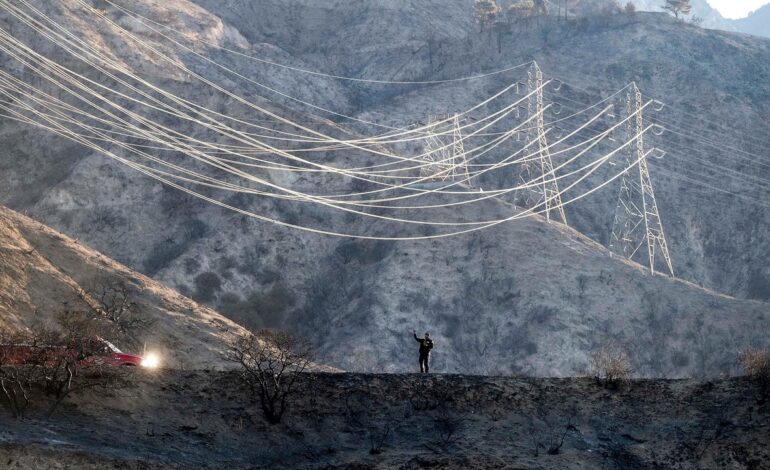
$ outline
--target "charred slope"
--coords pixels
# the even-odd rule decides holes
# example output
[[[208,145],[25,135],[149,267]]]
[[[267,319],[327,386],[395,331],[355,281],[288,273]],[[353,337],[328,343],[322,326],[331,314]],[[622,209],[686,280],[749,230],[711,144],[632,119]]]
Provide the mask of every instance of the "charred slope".
[[[44,322],[57,314],[88,309],[98,301],[92,296],[101,294],[102,288],[119,289],[127,294],[127,300],[134,304],[137,317],[149,321],[130,331],[124,347],[138,353],[145,344],[153,350],[160,351],[167,366],[203,366],[218,367],[228,339],[242,329],[237,324],[154,281],[125,267],[65,236],[6,208],[0,207],[0,328],[12,330],[24,329],[36,322]]]
[[[305,301],[277,324],[299,330],[315,339],[324,359],[345,370],[390,371],[416,370],[417,364],[411,330],[429,331],[436,342],[433,357],[435,371],[474,373],[522,373],[540,375],[572,375],[585,371],[590,353],[615,342],[631,353],[636,373],[645,376],[710,376],[733,371],[737,348],[767,342],[760,332],[770,325],[770,314],[765,303],[731,298],[676,279],[649,275],[648,269],[612,256],[604,247],[568,227],[533,217],[470,235],[429,242],[388,242],[348,241],[312,265],[307,283],[299,290],[305,293]],[[478,214],[483,217],[503,217],[514,208],[496,200]]]
[[[763,38],[693,27],[662,13],[648,13],[582,16],[568,22],[544,19],[481,32],[472,19],[470,1],[430,3],[399,0],[377,3],[325,4],[304,0],[254,3],[240,0],[226,2],[194,0],[235,27],[253,43],[273,43],[315,69],[356,77],[419,80],[449,78],[496,70],[536,58],[546,74],[566,81],[562,91],[547,95],[573,112],[580,103],[593,103],[635,80],[647,97],[656,97],[667,105],[663,112],[647,114],[672,131],[647,142],[669,152],[665,160],[651,162],[651,169],[678,276],[717,291],[744,298],[770,299],[769,245],[770,217],[766,204],[770,167],[765,160],[770,78],[770,41]],[[456,112],[482,100],[484,96],[521,77],[515,71],[475,82],[429,86],[365,86],[340,82],[352,99],[344,110],[359,110],[361,118],[385,119],[390,124],[402,125],[435,114]],[[609,238],[617,192],[610,189],[570,208],[571,224],[590,237],[606,244]],[[731,192],[754,199],[734,197]]]
[[[767,405],[756,405],[754,385],[742,377],[708,382],[647,380],[633,381],[615,392],[601,388],[590,379],[541,379],[439,375],[319,375],[312,390],[299,394],[281,424],[266,425],[255,403],[250,403],[234,372],[166,372],[141,378],[132,389],[80,400],[49,421],[5,421],[0,434],[0,459],[13,468],[44,468],[55,464],[83,468],[154,468],[158,467],[237,468],[598,468],[761,468],[770,458],[767,442],[769,412]]]
[[[342,367],[363,370],[411,368],[410,328],[428,329],[437,336],[436,366],[443,371],[489,372],[524,371],[540,374],[571,374],[583,368],[590,351],[611,339],[627,344],[641,374],[710,375],[730,370],[736,348],[753,341],[767,326],[766,304],[735,300],[684,282],[645,276],[640,268],[609,258],[605,250],[575,233],[535,220],[498,227],[477,235],[426,243],[357,242],[287,231],[226,212],[160,185],[78,146],[10,121],[3,121],[0,199],[124,263],[251,326],[281,326],[310,334],[325,357]],[[464,108],[520,77],[500,76],[473,84],[369,88],[303,76],[241,60],[194,42],[201,37],[219,44],[250,48],[255,55],[300,66],[355,76],[424,79],[462,76],[537,59],[548,73],[565,80],[564,98],[591,101],[636,79],[643,91],[671,103],[671,112],[659,119],[709,133],[728,124],[744,133],[723,132],[719,143],[755,153],[763,151],[760,137],[768,117],[769,44],[766,40],[693,28],[657,14],[619,15],[565,23],[550,19],[516,26],[496,34],[480,34],[470,15],[471,2],[413,1],[319,3],[312,1],[177,1],[132,4],[131,8],[175,26],[200,50],[250,76],[315,103],[397,125],[409,124],[416,117]],[[674,168],[688,164],[672,159],[651,170],[679,278],[739,297],[769,298],[770,216],[764,208],[666,178]],[[74,1],[36,2],[59,21],[91,38],[107,53],[120,57],[129,67],[189,99],[248,118],[254,117],[136,48],[98,22],[88,22]],[[108,6],[106,13],[169,54],[251,99],[325,127],[334,124],[300,113],[295,105],[280,99],[268,104],[254,84],[227,82],[232,78],[173,47]],[[311,206],[287,207],[264,199],[242,205],[285,220],[326,223],[364,234],[371,230],[392,233],[399,228],[326,214]],[[607,191],[567,209],[571,224],[594,240],[607,241],[617,192]],[[710,163],[767,178],[767,167],[716,148],[700,148],[690,152]],[[723,174],[703,177],[727,190],[740,190],[741,182]],[[500,201],[482,209],[489,218],[507,217],[513,209]],[[672,139],[671,155],[684,155],[691,142]],[[298,187],[309,182],[272,175],[275,180]],[[51,48],[43,40],[26,37],[39,48]],[[473,207],[459,216],[470,219],[477,215]],[[65,63],[79,70],[84,65],[70,59]],[[699,113],[696,120],[680,111]]]

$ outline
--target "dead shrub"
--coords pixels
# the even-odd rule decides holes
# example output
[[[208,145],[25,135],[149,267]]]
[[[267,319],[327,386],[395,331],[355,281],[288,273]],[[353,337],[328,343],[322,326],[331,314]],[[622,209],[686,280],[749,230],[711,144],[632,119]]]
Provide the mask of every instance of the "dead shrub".
[[[631,371],[631,365],[628,355],[621,349],[617,347],[605,346],[593,354],[590,360],[590,364],[591,372],[598,383],[607,388],[616,388],[630,379]]]
[[[299,377],[311,363],[312,352],[311,345],[306,339],[297,337],[285,331],[264,329],[256,333],[249,333],[236,338],[230,345],[227,358],[241,366],[241,379],[258,398],[261,408],[267,421],[272,425],[280,422],[291,400],[300,387]]]
[[[155,321],[145,315],[134,301],[134,294],[130,286],[124,283],[104,278],[96,278],[86,285],[84,292],[90,299],[91,314],[94,320],[92,324],[98,326],[102,334],[117,338],[129,339],[132,333],[149,328]]]
[[[462,429],[462,420],[446,410],[444,410],[438,417],[434,419],[434,425],[439,439],[438,444],[442,447],[447,447],[453,443],[457,434]]]
[[[50,417],[68,397],[94,389],[108,390],[126,387],[131,381],[132,368],[113,366],[96,361],[87,361],[91,357],[97,355],[104,344],[99,338],[105,336],[104,319],[94,319],[89,312],[64,312],[56,316],[57,321],[52,325],[35,325],[26,331],[4,336],[0,341],[4,347],[0,348],[0,389],[8,407],[15,417],[22,418],[33,402],[39,399],[50,403],[46,414]],[[17,347],[25,347],[24,353],[19,353]],[[23,360],[18,356],[23,354]]]
[[[738,353],[738,359],[746,374],[756,382],[759,388],[759,401],[764,402],[770,395],[770,348],[746,348]]]
[[[392,429],[393,423],[387,419],[381,422],[373,423],[372,424],[369,429],[369,434],[370,448],[369,453],[372,455],[378,455],[382,453],[385,445]]]
[[[545,450],[548,455],[555,455],[559,454],[564,444],[565,438],[569,432],[577,430],[573,422],[575,418],[576,412],[572,410],[565,423],[562,417],[556,416],[550,416],[542,409],[538,409],[538,421],[533,417],[529,417],[529,433],[532,440],[532,446],[533,456],[539,457],[541,450]]]
[[[14,417],[23,418],[32,401],[32,393],[35,386],[41,379],[38,369],[31,365],[17,363],[10,348],[0,347],[0,388],[5,405]],[[22,344],[28,341],[27,335],[0,332],[0,345]]]
[[[100,338],[111,339],[115,337],[114,325],[108,320],[103,318],[94,318],[90,312],[64,312],[56,316],[57,324],[52,328],[37,326],[31,330],[35,343],[42,346],[42,353],[34,356],[28,362],[41,372],[42,381],[39,385],[51,402],[47,415],[51,416],[67,398],[93,390],[103,391],[120,389],[129,385],[133,378],[133,367],[117,367],[97,361],[88,363],[89,358],[95,357],[104,346]]]

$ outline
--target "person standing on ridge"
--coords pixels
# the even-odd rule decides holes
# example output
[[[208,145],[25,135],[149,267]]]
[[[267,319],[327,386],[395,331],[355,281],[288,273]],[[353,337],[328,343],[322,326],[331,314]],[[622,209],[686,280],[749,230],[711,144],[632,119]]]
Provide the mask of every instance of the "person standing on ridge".
[[[424,338],[419,338],[416,334],[416,330],[413,330],[413,335],[416,341],[420,342],[419,353],[419,357],[420,369],[421,373],[429,373],[429,362],[430,352],[433,347],[433,342],[430,338],[428,333],[426,332]]]

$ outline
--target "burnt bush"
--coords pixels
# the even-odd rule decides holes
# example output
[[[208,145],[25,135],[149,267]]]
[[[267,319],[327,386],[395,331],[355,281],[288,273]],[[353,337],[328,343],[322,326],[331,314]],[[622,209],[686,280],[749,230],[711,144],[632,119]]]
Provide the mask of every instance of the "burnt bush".
[[[627,354],[623,350],[616,346],[605,346],[593,354],[590,360],[590,370],[597,383],[607,388],[617,388],[622,384],[628,381],[631,375],[631,365]]]
[[[335,252],[343,264],[348,264],[356,260],[359,264],[365,265],[372,264],[383,260],[389,256],[394,250],[394,243],[390,241],[374,240],[356,240],[340,244],[335,250]]]
[[[0,399],[15,417],[22,419],[36,402],[48,403],[46,416],[50,417],[64,401],[73,396],[96,390],[103,391],[124,388],[133,382],[133,371],[128,367],[118,367],[102,362],[99,357],[106,344],[100,339],[115,332],[114,328],[106,319],[93,316],[92,312],[81,312],[66,312],[56,315],[56,322],[50,326],[36,325],[26,331],[0,337],[0,341],[5,347],[0,349]]]
[[[202,221],[197,219],[193,219],[182,224],[177,231],[176,236],[170,237],[158,243],[151,249],[150,253],[144,261],[144,269],[145,273],[151,276],[165,268],[184,253],[196,241],[204,237],[208,232],[208,226]]]
[[[133,331],[145,329],[153,324],[154,320],[148,317],[134,300],[137,290],[128,283],[104,277],[96,277],[85,283],[84,291],[89,299],[91,321],[103,321],[101,335],[107,337],[127,339]]]
[[[759,400],[763,404],[770,396],[770,348],[747,348],[739,352],[738,359],[746,374],[754,380],[758,386]]]
[[[0,348],[0,390],[6,406],[15,418],[23,418],[32,400],[33,389],[40,379],[39,370],[31,364],[18,364],[15,360],[9,347]],[[31,344],[29,335],[5,332],[0,332],[0,344],[4,345],[21,344]]]
[[[151,276],[155,274],[167,266],[178,257],[183,254],[186,249],[186,245],[177,243],[172,239],[167,239],[153,246],[144,262],[144,269],[145,273]]]
[[[240,366],[241,378],[258,402],[265,418],[271,424],[279,424],[301,385],[300,376],[311,363],[312,351],[309,341],[284,331],[274,330],[261,330],[256,333],[248,333],[237,338],[230,344],[227,358]]]
[[[529,434],[532,441],[532,450],[533,456],[538,457],[541,451],[545,451],[549,455],[556,455],[560,453],[568,434],[572,431],[576,431],[577,410],[574,406],[565,411],[567,413],[561,413],[551,409],[543,403],[539,403],[536,408],[535,415],[529,417]],[[542,398],[542,390],[539,392]]]
[[[759,270],[754,270],[749,273],[747,283],[747,294],[749,298],[761,300],[770,300],[770,278],[764,275],[764,273]]]
[[[221,280],[217,274],[211,271],[207,271],[200,274],[195,277],[194,281],[196,289],[195,300],[202,302],[209,302],[213,300],[217,292],[221,290]]]

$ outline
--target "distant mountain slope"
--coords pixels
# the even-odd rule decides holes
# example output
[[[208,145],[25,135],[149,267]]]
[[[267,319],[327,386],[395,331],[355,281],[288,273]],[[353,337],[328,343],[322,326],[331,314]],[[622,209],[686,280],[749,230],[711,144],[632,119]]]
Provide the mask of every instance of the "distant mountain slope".
[[[571,375],[585,371],[590,353],[607,344],[620,344],[632,354],[636,372],[641,375],[706,376],[733,371],[737,347],[768,341],[760,332],[770,327],[770,314],[765,303],[729,298],[682,281],[660,276],[651,277],[641,266],[611,257],[605,248],[569,228],[534,217],[471,235],[435,242],[347,242],[318,259],[304,293],[306,300],[283,322],[316,339],[324,359],[346,370],[401,371],[416,367],[416,346],[410,330],[429,331],[436,344],[433,357],[435,371],[502,374]],[[493,218],[514,210],[507,203],[491,203],[482,214]]]
[[[770,3],[753,12],[745,18],[739,19],[732,22],[737,31],[758,36],[770,37]]]
[[[411,329],[429,330],[437,336],[436,368],[442,371],[571,374],[585,367],[590,352],[609,340],[621,341],[634,350],[640,374],[709,375],[729,370],[737,347],[762,339],[767,327],[767,304],[720,295],[770,300],[770,213],[762,206],[728,194],[747,190],[737,173],[770,180],[762,161],[745,156],[767,154],[763,139],[770,115],[770,40],[696,28],[657,13],[618,14],[564,22],[551,18],[511,25],[496,35],[472,22],[472,1],[392,0],[377,2],[320,2],[313,0],[171,0],[121,3],[181,30],[184,41],[242,74],[304,100],[386,125],[407,126],[428,116],[465,109],[526,75],[512,72],[470,82],[429,85],[372,86],[310,76],[229,55],[195,40],[246,48],[257,57],[342,75],[400,80],[430,80],[472,75],[538,59],[547,75],[565,80],[560,92],[549,89],[547,97],[564,103],[593,103],[635,80],[646,95],[660,98],[669,106],[659,114],[649,113],[680,134],[705,135],[720,148],[697,144],[671,132],[647,141],[670,152],[650,167],[678,278],[707,287],[645,275],[640,267],[609,258],[605,249],[575,232],[534,219],[502,225],[475,235],[425,242],[363,242],[287,230],[228,212],[146,178],[95,153],[19,123],[4,119],[0,128],[0,200],[82,240],[130,266],[251,326],[281,326],[307,333],[334,364],[352,370],[407,370],[415,366]],[[166,89],[241,118],[254,119],[254,111],[242,108],[127,41],[124,36],[89,18],[73,0],[36,1],[37,6]],[[106,13],[147,41],[246,98],[312,126],[335,127],[306,108],[231,76],[174,46],[109,5]],[[356,233],[393,234],[406,229],[309,205],[290,206],[270,199],[229,195],[227,201],[279,219],[344,228]],[[571,226],[593,239],[607,243],[617,197],[616,186],[566,208]],[[327,181],[271,172],[265,177],[294,188],[345,193],[358,189],[348,180]],[[502,201],[456,209],[451,219],[508,217],[514,209]],[[14,33],[54,56],[57,50],[22,27]],[[675,178],[683,170],[698,173],[714,190]],[[73,58],[59,57],[78,71],[86,68]],[[169,122],[183,134],[191,130],[184,122]],[[337,163],[343,153],[318,157]],[[377,131],[343,123],[354,132]],[[479,187],[495,187],[492,180],[480,180]],[[761,203],[764,193],[757,187],[754,197]]]
[[[707,0],[692,0],[692,13],[685,17],[685,20],[697,18],[702,20],[701,27],[726,31],[731,31],[765,37],[770,37],[770,4],[766,5],[751,13],[746,18],[736,19],[728,19],[723,17],[717,10],[710,6]],[[631,0],[638,10],[643,11],[658,12],[663,11],[661,7],[665,2],[662,0]]]
[[[705,0],[692,0],[692,12],[684,18],[687,19],[698,18],[702,19],[702,25],[704,28],[724,30],[725,31],[735,31],[736,27],[731,21],[725,18]],[[661,7],[665,4],[665,0],[630,0],[639,11],[659,12],[664,11]]]
[[[146,344],[154,351],[160,351],[164,365],[200,368],[222,366],[221,354],[225,351],[226,342],[235,333],[242,331],[241,327],[213,311],[203,307],[154,281],[121,265],[67,237],[4,207],[0,207],[0,327],[11,329],[22,329],[34,322],[50,318],[55,314],[87,308],[86,302],[93,302],[86,291],[91,283],[125,286],[142,317],[152,321],[151,325],[131,332],[128,345],[118,345],[129,352],[140,353],[138,346]]]

